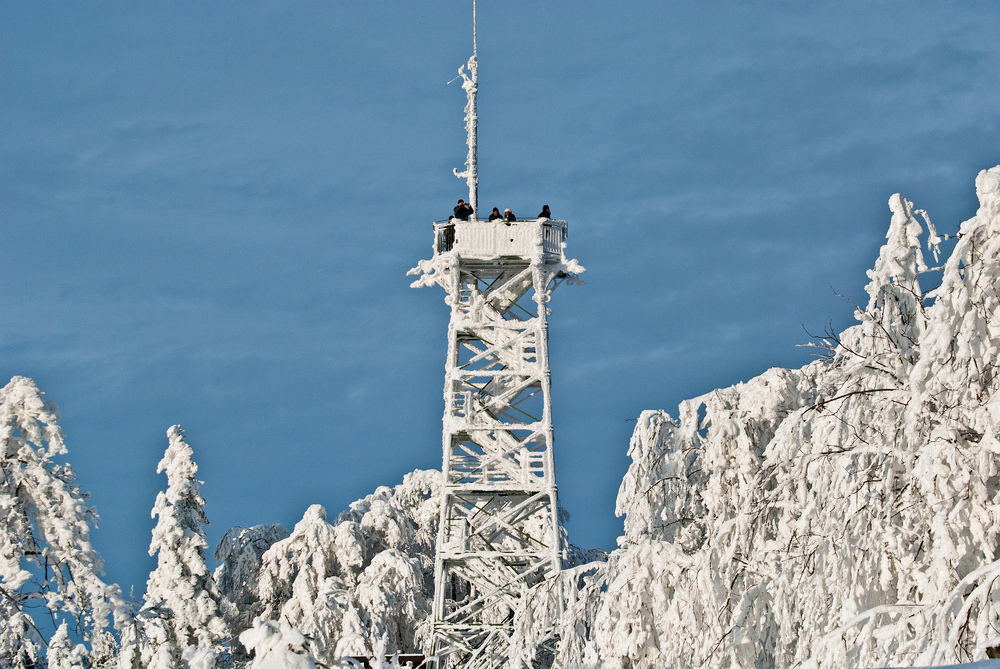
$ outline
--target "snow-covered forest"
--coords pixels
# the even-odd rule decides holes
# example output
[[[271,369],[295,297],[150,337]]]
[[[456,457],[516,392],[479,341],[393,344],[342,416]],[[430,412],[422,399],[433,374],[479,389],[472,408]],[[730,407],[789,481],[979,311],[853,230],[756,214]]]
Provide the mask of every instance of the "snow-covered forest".
[[[857,325],[813,338],[819,359],[800,369],[772,369],[751,380],[683,402],[676,415],[648,410],[639,417],[629,450],[632,461],[618,495],[617,513],[624,517],[624,533],[612,554],[580,550],[565,540],[561,578],[538,586],[516,614],[515,666],[595,667],[858,667],[931,665],[1000,656],[1000,369],[1000,166],[976,178],[979,210],[962,224],[947,258],[929,215],[895,194],[886,242],[868,275],[868,304],[856,306]],[[133,601],[102,578],[102,560],[89,541],[96,516],[70,467],[57,409],[29,378],[15,377],[0,392],[0,667],[346,667],[350,656],[420,650],[428,635],[440,477],[434,471],[414,471],[394,488],[382,487],[334,517],[315,504],[290,531],[278,525],[232,528],[214,550],[215,571],[207,567],[206,515],[193,451],[180,427],[170,427],[160,470],[167,478],[152,511],[156,521],[148,550],[158,559],[141,600]]]

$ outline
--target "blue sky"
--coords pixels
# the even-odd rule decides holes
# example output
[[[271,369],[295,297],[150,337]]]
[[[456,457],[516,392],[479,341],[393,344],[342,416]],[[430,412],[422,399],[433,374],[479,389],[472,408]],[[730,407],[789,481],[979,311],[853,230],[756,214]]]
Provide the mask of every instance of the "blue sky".
[[[431,252],[430,220],[445,218],[465,187],[450,171],[464,162],[463,91],[452,79],[471,52],[471,2],[408,2],[24,3],[2,0],[0,9],[0,376],[30,375],[61,409],[73,467],[103,519],[95,538],[112,580],[141,593],[149,570],[150,508],[166,480],[154,472],[175,422],[185,429],[201,469],[213,545],[230,526],[280,522],[290,529],[310,503],[322,503],[333,515],[380,485],[395,485],[412,468],[438,468],[447,310],[440,289],[410,290],[406,271]],[[974,176],[1000,159],[1000,5],[985,2],[712,2],[480,1],[480,204],[532,216],[546,203],[571,226],[567,253],[587,267],[586,286],[561,287],[554,296],[550,333],[558,483],[573,542],[612,549],[622,524],[612,513],[634,419],[643,408],[674,410],[680,400],[750,378],[773,366],[795,367],[810,361],[805,332],[852,325],[851,305],[831,289],[858,301],[889,222],[888,196],[902,191],[946,233],[975,213]]]

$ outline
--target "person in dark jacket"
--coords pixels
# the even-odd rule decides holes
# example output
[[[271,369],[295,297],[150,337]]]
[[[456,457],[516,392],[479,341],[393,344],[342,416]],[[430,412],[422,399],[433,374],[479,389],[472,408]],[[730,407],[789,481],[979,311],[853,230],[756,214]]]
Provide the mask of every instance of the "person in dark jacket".
[[[453,248],[455,237],[455,218],[453,216],[449,218],[447,225],[442,227],[442,251],[449,251]]]
[[[507,222],[513,222],[517,220],[515,216],[508,207],[504,212],[504,220]]]
[[[455,218],[461,221],[469,221],[470,217],[474,212],[473,208],[462,199],[460,198],[457,205],[454,209]]]
[[[489,217],[489,221],[501,220],[502,218],[498,208],[494,207]]]
[[[538,216],[538,220],[539,219],[547,218],[545,219],[551,219],[551,213],[549,205],[544,205],[541,212]]]

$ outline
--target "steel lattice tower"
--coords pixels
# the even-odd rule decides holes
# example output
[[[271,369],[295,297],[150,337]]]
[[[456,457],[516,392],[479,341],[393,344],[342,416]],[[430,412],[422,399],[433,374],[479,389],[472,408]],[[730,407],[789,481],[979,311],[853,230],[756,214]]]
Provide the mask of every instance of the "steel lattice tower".
[[[437,666],[491,669],[508,666],[516,611],[533,586],[554,577],[561,568],[561,551],[553,449],[547,319],[552,291],[563,281],[573,282],[584,269],[564,256],[567,222],[549,219],[481,222],[473,213],[472,220],[435,223],[434,256],[409,272],[420,276],[412,286],[440,285],[447,291],[446,302],[451,308],[445,373],[443,431],[443,485],[435,567],[432,655],[437,657]],[[468,96],[466,119],[469,151],[465,171],[454,173],[467,181],[474,210],[478,204],[475,14],[473,56],[459,72]]]
[[[548,305],[553,289],[584,270],[564,257],[566,222],[543,219],[528,222],[459,222],[451,245],[438,223],[434,257],[414,270],[422,275],[414,285],[441,284],[451,309],[444,389],[443,446],[444,489],[436,557],[433,654],[443,658],[439,666],[506,667],[518,604],[534,584],[552,578],[560,569],[561,557],[554,464],[547,334]]]

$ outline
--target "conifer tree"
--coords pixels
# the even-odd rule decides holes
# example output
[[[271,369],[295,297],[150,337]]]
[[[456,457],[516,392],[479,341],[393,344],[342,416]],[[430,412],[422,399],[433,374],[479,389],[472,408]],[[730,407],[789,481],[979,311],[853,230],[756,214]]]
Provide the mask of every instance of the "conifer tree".
[[[214,558],[218,566],[214,573],[214,578],[223,596],[233,604],[227,617],[231,639],[236,640],[242,631],[252,627],[252,621],[262,613],[263,605],[258,598],[257,591],[263,555],[273,544],[290,535],[281,524],[255,526],[248,528],[238,526],[230,529],[220,541],[215,549]],[[248,659],[244,652],[244,646],[238,642],[230,642],[230,652],[236,661]]]
[[[325,509],[319,505],[310,506],[289,537],[273,544],[261,558],[257,591],[261,619],[255,622],[255,628],[267,623],[288,623],[308,638],[309,650],[319,662],[329,665],[346,655],[372,655],[378,643],[385,643],[388,653],[419,648],[432,593],[433,548],[439,509],[440,472],[416,471],[408,474],[396,488],[381,487],[340,514],[335,525],[327,522]]]
[[[247,665],[249,669],[316,669],[317,665],[306,638],[298,629],[283,620],[278,622],[256,618],[253,622],[253,627],[240,635],[240,642],[254,654],[254,659]]]
[[[197,669],[215,666],[227,630],[223,618],[228,603],[219,592],[205,561],[206,537],[202,526],[209,524],[204,509],[205,502],[196,479],[197,466],[192,459],[192,452],[179,425],[168,429],[169,445],[156,471],[166,473],[168,482],[167,490],[158,494],[152,513],[158,520],[153,532],[149,553],[157,556],[157,567],[150,575],[140,617],[143,621],[142,664],[149,667],[172,667],[185,666]]]
[[[320,658],[330,659],[340,632],[340,620],[349,604],[349,585],[340,577],[341,573],[349,573],[353,566],[343,562],[345,551],[338,551],[338,545],[352,545],[348,555],[359,553],[356,536],[345,537],[326,521],[326,510],[320,505],[311,505],[300,520],[289,537],[276,543],[264,553],[258,589],[264,620],[288,623],[310,638],[310,651]]]
[[[87,653],[85,647],[81,644],[73,645],[69,637],[67,623],[63,621],[49,642],[46,658],[47,669],[82,669],[85,665]]]

